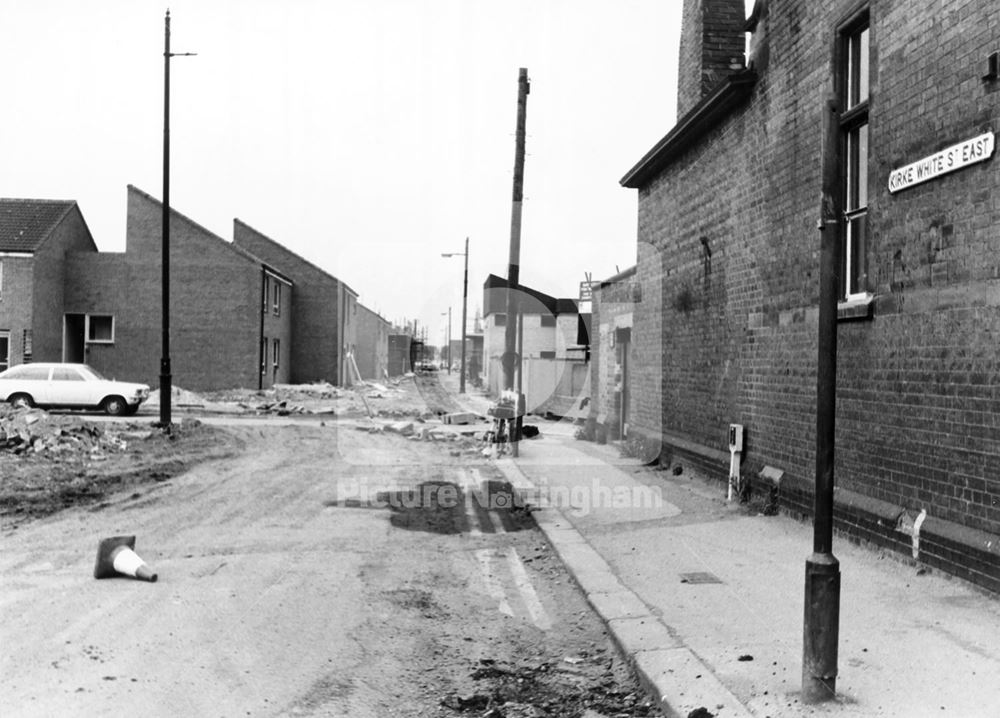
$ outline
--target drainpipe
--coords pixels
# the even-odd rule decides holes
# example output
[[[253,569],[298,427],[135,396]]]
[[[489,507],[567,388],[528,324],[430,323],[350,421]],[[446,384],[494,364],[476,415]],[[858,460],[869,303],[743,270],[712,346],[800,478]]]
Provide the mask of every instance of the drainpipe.
[[[262,265],[261,272],[261,301],[259,305],[260,316],[259,327],[258,356],[258,361],[256,370],[258,379],[258,390],[263,390],[264,338],[264,326],[267,302],[266,289],[266,270]]]

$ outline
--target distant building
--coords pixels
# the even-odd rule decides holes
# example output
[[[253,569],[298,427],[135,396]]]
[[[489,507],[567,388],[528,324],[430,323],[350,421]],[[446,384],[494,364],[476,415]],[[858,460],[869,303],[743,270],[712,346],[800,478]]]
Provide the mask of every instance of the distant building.
[[[523,378],[522,385],[528,411],[565,414],[590,391],[588,369],[589,338],[588,333],[589,316],[580,315],[576,299],[559,299],[522,285],[517,291],[518,309],[522,318],[522,356]],[[485,383],[488,391],[497,396],[503,388],[502,357],[505,351],[507,281],[491,273],[484,284],[483,353]]]

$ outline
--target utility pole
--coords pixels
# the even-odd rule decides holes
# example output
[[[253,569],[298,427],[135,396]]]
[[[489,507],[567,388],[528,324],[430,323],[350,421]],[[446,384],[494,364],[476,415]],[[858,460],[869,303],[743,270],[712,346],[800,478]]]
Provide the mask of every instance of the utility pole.
[[[441,257],[448,257],[457,256],[461,254],[464,258],[463,293],[462,322],[462,340],[460,384],[459,393],[463,395],[466,391],[466,339],[467,331],[466,327],[467,315],[468,273],[469,238],[465,237],[465,249],[463,253],[441,253]]]
[[[172,373],[169,346],[169,303],[170,299],[169,250],[169,221],[170,213],[169,190],[170,146],[169,128],[170,104],[170,58],[174,56],[191,56],[196,53],[170,53],[170,13],[167,9],[165,17],[164,72],[164,115],[163,138],[163,181],[162,214],[162,258],[161,277],[162,303],[161,314],[162,352],[160,366],[160,409],[159,426],[165,429],[171,425]]]
[[[502,359],[504,390],[513,391],[515,387],[514,380],[515,367],[520,365],[520,357],[516,354],[519,278],[519,262],[524,170],[526,110],[527,96],[530,90],[527,68],[519,68],[516,131],[515,161],[514,165],[510,244],[506,298],[505,349]],[[516,457],[519,437],[516,432],[512,432],[513,449],[512,454]],[[522,400],[518,394],[516,415],[520,417]]]
[[[816,457],[813,554],[806,560],[802,695],[804,703],[818,703],[835,698],[839,638],[840,574],[839,563],[832,553],[835,438],[836,364],[837,354],[837,307],[840,283],[842,224],[837,199],[840,195],[840,169],[839,104],[835,95],[828,98],[823,108],[822,196],[818,229],[820,233],[820,287],[818,329]]]

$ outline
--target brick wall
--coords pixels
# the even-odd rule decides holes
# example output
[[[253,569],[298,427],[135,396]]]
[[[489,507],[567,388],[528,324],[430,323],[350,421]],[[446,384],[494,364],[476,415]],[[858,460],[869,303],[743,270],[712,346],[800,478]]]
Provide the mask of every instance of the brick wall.
[[[343,287],[340,281],[239,220],[234,220],[234,244],[247,250],[276,268],[293,281],[295,294],[291,331],[292,341],[290,360],[292,383],[326,381],[339,384],[342,371],[342,303]]]
[[[390,328],[389,322],[375,312],[362,305],[358,305],[358,321],[356,333],[356,359],[361,376],[366,379],[382,380],[388,371],[388,339]]]
[[[2,256],[0,260],[3,264],[2,293],[0,293],[0,331],[9,331],[9,357],[11,365],[21,363],[24,351],[23,340],[25,330],[32,329],[33,303],[30,299],[33,295],[34,279],[34,257],[24,257]]]
[[[872,52],[869,177],[869,289],[874,296],[872,318],[839,322],[836,483],[843,490],[908,511],[926,510],[933,520],[971,532],[1000,533],[1000,399],[996,350],[1000,328],[1000,177],[996,158],[890,196],[886,186],[890,170],[983,132],[999,130],[1000,86],[980,79],[987,54],[997,50],[1000,27],[993,5],[985,0],[936,1],[916,15],[906,2],[871,4]],[[818,252],[820,108],[830,82],[830,49],[837,24],[855,3],[819,4],[789,0],[774,3],[755,43],[770,52],[748,103],[738,107],[639,191],[638,278],[643,298],[635,312],[635,419],[640,427],[713,462],[725,455],[728,422],[746,425],[746,467],[769,465],[783,469],[791,481],[810,486],[814,469]],[[963,570],[952,553],[953,571]]]
[[[594,287],[592,306],[592,325],[594,329],[591,354],[591,414],[605,430],[607,438],[618,439],[622,415],[622,395],[627,383],[631,384],[627,375],[635,362],[634,342],[622,346],[615,336],[620,330],[632,328],[638,282],[633,268]],[[627,355],[622,358],[622,351],[627,351]]]
[[[170,355],[173,384],[188,390],[203,390],[258,385],[261,294],[261,269],[258,263],[178,212],[171,211]],[[86,359],[102,371],[122,379],[141,381],[158,387],[162,349],[161,320],[161,272],[162,204],[142,191],[128,187],[126,253],[77,253],[69,257],[66,313],[112,314],[115,319],[115,344],[88,344]]]

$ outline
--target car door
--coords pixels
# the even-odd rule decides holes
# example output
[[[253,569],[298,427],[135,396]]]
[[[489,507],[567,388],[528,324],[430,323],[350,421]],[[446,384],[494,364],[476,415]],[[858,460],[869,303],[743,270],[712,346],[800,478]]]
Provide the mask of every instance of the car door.
[[[10,394],[19,393],[25,393],[32,397],[34,403],[43,405],[48,404],[50,367],[42,365],[21,365],[18,369],[17,375],[11,383]]]
[[[49,396],[48,403],[54,406],[81,407],[94,406],[100,399],[93,396],[94,392],[93,382],[89,382],[85,376],[74,366],[58,366],[53,368],[51,378],[48,384]]]

